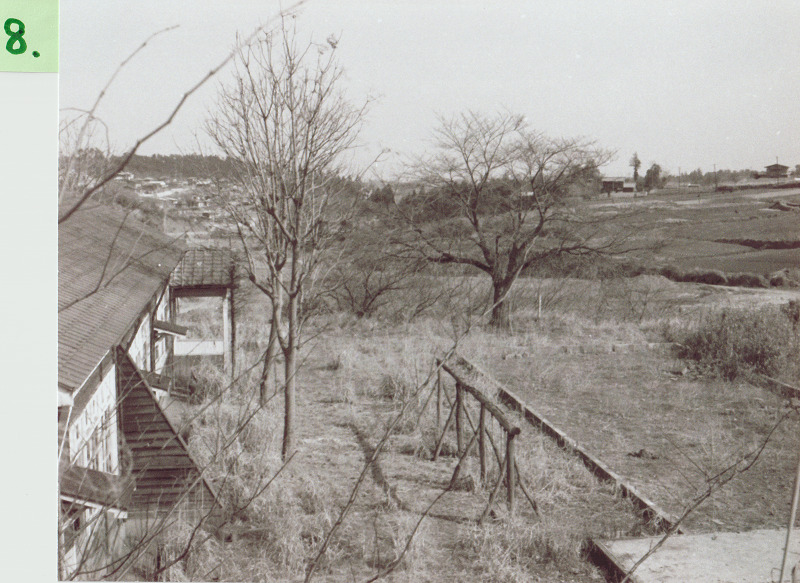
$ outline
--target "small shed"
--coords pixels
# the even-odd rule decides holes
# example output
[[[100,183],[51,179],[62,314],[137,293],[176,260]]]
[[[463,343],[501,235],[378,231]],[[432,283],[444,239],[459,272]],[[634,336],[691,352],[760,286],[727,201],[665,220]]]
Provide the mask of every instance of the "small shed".
[[[185,298],[217,297],[222,300],[223,328],[222,354],[226,372],[233,377],[235,361],[235,326],[234,293],[236,285],[236,271],[232,253],[227,249],[188,249],[170,277],[170,299],[174,314],[178,314],[177,299]]]
[[[788,177],[788,173],[789,167],[778,163],[777,163],[766,166],[766,177],[771,178],[784,178]]]
[[[632,179],[621,177],[608,177],[601,180],[601,189],[602,193],[609,194],[616,192],[635,192],[635,185]]]

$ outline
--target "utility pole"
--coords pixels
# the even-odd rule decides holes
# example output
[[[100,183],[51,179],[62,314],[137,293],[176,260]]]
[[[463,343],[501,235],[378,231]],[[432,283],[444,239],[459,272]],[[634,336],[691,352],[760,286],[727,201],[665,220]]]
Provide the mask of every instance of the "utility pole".
[[[718,186],[717,181],[717,177],[716,164],[713,165],[714,171],[714,177],[715,191],[716,191]]]

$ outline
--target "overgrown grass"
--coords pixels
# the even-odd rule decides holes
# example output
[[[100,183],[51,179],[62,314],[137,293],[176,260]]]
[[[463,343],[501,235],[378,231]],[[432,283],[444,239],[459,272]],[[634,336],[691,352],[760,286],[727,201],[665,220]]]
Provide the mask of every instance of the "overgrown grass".
[[[694,325],[674,327],[668,332],[671,340],[679,343],[679,357],[691,360],[729,380],[733,380],[745,373],[753,372],[773,377],[795,376],[800,355],[797,324],[793,314],[797,311],[796,302],[782,308],[768,307],[757,309],[728,309],[706,315]]]
[[[431,388],[415,391],[431,371],[433,359],[467,328],[472,330],[460,343],[462,353],[473,359],[507,349],[534,352],[539,345],[582,342],[647,342],[665,319],[674,318],[667,331],[671,339],[693,347],[691,354],[709,366],[732,353],[745,360],[717,369],[727,379],[757,361],[778,367],[776,375],[785,373],[791,346],[798,358],[797,311],[775,309],[708,315],[696,326],[675,323],[677,285],[657,275],[596,280],[522,278],[512,293],[513,329],[505,334],[490,330],[478,316],[486,306],[488,282],[478,277],[428,279],[426,285],[452,290],[414,319],[397,313],[403,296],[395,297],[368,319],[340,312],[323,314],[309,321],[313,339],[303,348],[300,406],[320,406],[350,411],[353,423],[364,427],[370,446],[376,444],[392,418],[405,406],[405,412],[390,438],[382,463],[389,464],[401,456],[409,464],[429,463],[435,441],[435,396],[422,411]],[[225,397],[205,411],[192,425],[189,445],[200,462],[210,464],[208,477],[220,487],[227,509],[247,505],[232,521],[240,535],[230,543],[212,539],[199,546],[170,577],[175,578],[266,581],[299,579],[344,503],[340,489],[316,475],[289,469],[271,487],[248,502],[261,482],[280,468],[281,398],[276,398],[240,431],[236,427],[255,406],[260,368],[256,367]],[[541,441],[518,448],[518,466],[541,512],[535,520],[504,516],[500,502],[499,520],[480,528],[463,527],[451,543],[470,559],[463,566],[468,579],[492,581],[567,580],[581,581],[598,580],[599,574],[584,561],[586,537],[633,535],[630,504],[606,493],[581,463]],[[388,566],[397,558],[419,516],[381,502],[383,489],[364,490],[360,502],[370,510],[354,512],[337,536],[320,567],[319,580],[353,580]],[[395,574],[397,580],[440,580],[442,566],[435,562],[442,548],[425,523]],[[247,318],[239,331],[239,367],[258,361],[266,339],[264,318]],[[203,376],[205,402],[218,394],[226,379],[206,371]],[[453,430],[444,442],[440,464],[452,464],[455,440]],[[541,372],[562,383],[579,384],[582,377],[565,378],[563,369]],[[486,492],[472,487],[457,494],[479,498]],[[323,397],[317,404],[306,401],[313,388]],[[475,460],[463,474],[476,482]],[[199,312],[192,320],[210,327]],[[220,443],[233,440],[227,450],[220,452]],[[735,343],[747,337],[747,351]],[[542,315],[538,313],[538,297],[543,297]]]

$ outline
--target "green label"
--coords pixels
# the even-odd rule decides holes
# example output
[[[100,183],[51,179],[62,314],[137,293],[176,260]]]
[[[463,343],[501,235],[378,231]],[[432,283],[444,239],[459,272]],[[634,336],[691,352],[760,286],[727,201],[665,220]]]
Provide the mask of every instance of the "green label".
[[[58,44],[59,4],[58,0],[0,0],[0,71],[15,72],[58,72]]]

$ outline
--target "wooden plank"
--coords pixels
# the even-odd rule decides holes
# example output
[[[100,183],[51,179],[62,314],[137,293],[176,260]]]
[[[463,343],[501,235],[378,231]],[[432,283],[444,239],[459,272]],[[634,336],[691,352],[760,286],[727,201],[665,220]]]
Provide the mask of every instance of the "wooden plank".
[[[140,472],[145,471],[151,468],[156,469],[179,468],[185,468],[189,469],[193,467],[190,461],[187,461],[184,456],[163,456],[156,455],[146,457],[146,459],[134,464],[134,471]]]
[[[503,411],[476,385],[487,384],[479,382],[476,373],[463,365],[462,362],[466,362],[463,358],[458,357],[459,362],[454,365],[446,363],[440,365],[453,377],[462,384],[463,388],[484,405],[507,433],[519,434],[521,430],[510,422]],[[442,362],[437,360],[437,363]]]
[[[131,447],[132,452],[138,457],[144,460],[154,457],[166,458],[171,457],[178,457],[185,456],[180,448],[164,448],[157,444],[148,446],[144,445],[137,448]],[[180,468],[192,466],[190,461],[185,464],[182,463],[176,467]]]
[[[183,494],[184,492],[188,492],[192,490],[196,487],[193,480],[180,484],[170,483],[158,484],[158,491],[167,494]],[[136,482],[137,488],[139,485],[138,479]]]
[[[130,445],[137,442],[146,441],[150,442],[157,441],[166,442],[168,439],[178,444],[175,433],[154,430],[150,430],[146,427],[140,429],[129,427],[125,430],[130,432],[125,441]]]
[[[175,298],[186,298],[209,297],[222,297],[224,298],[230,286],[220,285],[200,285],[198,286],[188,286],[172,287],[172,296]]]
[[[168,468],[166,469],[148,469],[143,479],[173,479],[186,477],[191,473],[183,468]]]
[[[523,412],[524,417],[533,425],[537,427],[544,433],[555,440],[559,446],[575,453],[590,470],[600,479],[613,482],[620,491],[634,502],[648,519],[658,526],[660,530],[665,531],[673,526],[675,519],[642,494],[634,487],[613,471],[603,462],[592,455],[564,432],[551,423],[546,418],[529,407],[516,395],[505,387],[501,387],[499,395],[500,400]],[[680,527],[675,533],[682,534]]]

